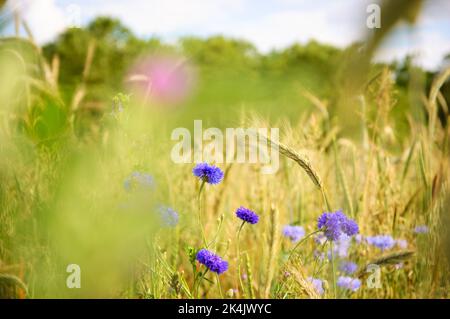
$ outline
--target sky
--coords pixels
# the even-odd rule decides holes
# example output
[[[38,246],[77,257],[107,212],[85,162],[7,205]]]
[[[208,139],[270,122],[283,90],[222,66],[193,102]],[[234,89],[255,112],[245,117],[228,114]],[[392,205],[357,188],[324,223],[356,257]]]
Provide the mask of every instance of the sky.
[[[367,6],[377,0],[208,0],[27,0],[8,0],[9,8],[20,7],[24,17],[31,27],[38,43],[42,44],[52,40],[69,25],[84,25],[97,16],[102,15],[117,17],[137,35],[143,37],[157,36],[168,42],[175,42],[180,36],[191,35],[205,37],[219,34],[249,40],[263,53],[276,49],[282,49],[296,42],[305,43],[312,39],[340,47],[344,47],[362,38],[369,30],[366,26]],[[405,24],[398,25],[392,35],[385,41],[377,54],[376,59],[380,61],[390,61],[403,58],[406,54],[416,54],[416,64],[434,71],[440,67],[443,57],[450,52],[450,0],[425,0],[425,5],[418,22],[413,28]],[[8,27],[5,32],[12,32],[12,27]]]

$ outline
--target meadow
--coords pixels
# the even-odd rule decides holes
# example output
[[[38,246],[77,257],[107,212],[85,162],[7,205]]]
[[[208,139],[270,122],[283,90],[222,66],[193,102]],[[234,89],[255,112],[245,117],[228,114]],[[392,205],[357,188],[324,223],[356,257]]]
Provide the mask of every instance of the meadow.
[[[369,298],[448,298],[450,285],[448,275],[450,239],[448,227],[450,202],[448,105],[441,89],[450,77],[449,67],[435,74],[428,85],[400,87],[396,81],[392,65],[370,64],[366,78],[357,91],[329,79],[323,91],[320,86],[321,77],[312,69],[295,79],[295,70],[287,77],[266,73],[250,72],[228,68],[225,60],[218,70],[228,70],[231,74],[200,70],[197,74],[198,88],[194,96],[172,108],[167,101],[150,96],[138,97],[127,85],[105,86],[95,55],[105,49],[102,44],[82,46],[79,80],[69,83],[72,64],[56,57],[48,58],[53,46],[42,49],[30,39],[1,38],[0,48],[0,296],[6,298]],[[280,128],[280,141],[266,141],[280,153],[280,169],[274,174],[263,174],[259,163],[174,163],[170,155],[174,144],[170,133],[177,127],[193,128],[193,119],[204,119],[209,127]],[[72,269],[79,269],[79,289]],[[247,93],[252,99],[241,101],[238,97]],[[109,61],[108,72],[114,69],[114,62]],[[355,74],[343,73],[346,79]]]

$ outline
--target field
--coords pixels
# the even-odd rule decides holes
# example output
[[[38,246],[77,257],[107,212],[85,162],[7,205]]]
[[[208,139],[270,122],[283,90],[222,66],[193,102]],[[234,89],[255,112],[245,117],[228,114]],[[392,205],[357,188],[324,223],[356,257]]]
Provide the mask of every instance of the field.
[[[448,264],[450,247],[449,218],[450,201],[448,104],[441,90],[450,77],[449,67],[432,75],[429,85],[401,86],[395,79],[393,65],[368,64],[362,84],[355,91],[345,83],[328,79],[322,91],[320,84],[326,71],[319,75],[315,68],[283,76],[271,69],[265,73],[243,66],[226,68],[226,62],[212,71],[197,61],[197,92],[181,103],[160,99],[151,96],[157,89],[139,96],[139,88],[96,80],[104,76],[95,56],[106,49],[98,42],[84,42],[79,79],[71,83],[70,62],[52,56],[55,47],[40,48],[29,38],[0,38],[0,298],[420,298],[449,298]],[[177,141],[170,137],[174,129],[185,127],[192,132],[194,119],[203,120],[203,128],[280,128],[279,141],[263,139],[272,152],[279,151],[279,169],[273,174],[261,174],[262,163],[216,163],[208,157],[197,162],[175,163],[172,154]],[[215,183],[211,175],[194,170],[201,161],[217,166],[223,174]],[[337,232],[346,234],[333,239],[331,220],[339,210],[346,216]],[[235,211],[243,206],[259,216],[258,221],[237,216]],[[357,78],[357,74],[339,69],[343,78]],[[207,249],[225,261],[208,255],[202,259],[201,249]],[[352,219],[358,226],[356,233],[346,229]],[[322,226],[319,218],[325,211],[329,222]],[[203,138],[203,147],[216,144]],[[175,58],[164,50],[169,63]],[[114,70],[113,61],[107,67]]]

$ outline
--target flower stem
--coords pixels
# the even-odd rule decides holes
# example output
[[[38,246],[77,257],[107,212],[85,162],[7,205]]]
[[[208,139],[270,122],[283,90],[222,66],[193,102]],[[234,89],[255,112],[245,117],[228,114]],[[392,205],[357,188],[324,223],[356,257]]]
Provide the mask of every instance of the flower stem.
[[[240,254],[240,234],[242,229],[245,224],[245,221],[243,221],[238,230],[237,235],[237,253],[238,271],[238,277],[241,288],[242,294],[244,298],[245,292],[244,294],[245,290],[242,280],[241,273]]]
[[[331,260],[332,270],[333,284],[334,294],[334,298],[337,299],[337,291],[336,280],[335,263],[333,241],[330,241],[331,251]]]
[[[304,242],[313,235],[317,233],[323,231],[321,230],[317,230],[307,235],[300,240],[294,247],[290,252],[286,261],[287,262],[289,261],[292,255],[297,248]]]
[[[324,188],[321,188],[321,192],[322,194],[323,200],[328,211],[331,212],[331,206],[329,200],[327,196],[326,191]]]
[[[217,273],[216,275],[217,281],[220,294],[221,298],[224,299],[224,297],[220,281],[219,275]]]
[[[205,181],[203,180],[200,187],[198,195],[198,221],[202,238],[203,244],[207,249],[208,245],[206,239],[205,233],[202,222],[202,211],[203,207],[201,204],[201,194],[205,184]]]
[[[207,267],[206,269],[197,280],[197,283],[195,291],[195,298],[198,299],[198,296],[200,288],[201,283],[206,274],[209,270]],[[194,285],[195,287],[195,284]]]

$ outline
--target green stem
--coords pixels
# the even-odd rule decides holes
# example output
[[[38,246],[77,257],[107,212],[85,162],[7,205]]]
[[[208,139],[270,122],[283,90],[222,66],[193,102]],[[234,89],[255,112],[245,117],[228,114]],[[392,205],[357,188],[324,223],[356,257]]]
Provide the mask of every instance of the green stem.
[[[245,289],[242,280],[241,274],[240,255],[240,234],[242,229],[245,224],[245,221],[243,221],[238,230],[237,235],[237,253],[238,271],[238,275],[239,281],[241,288],[242,294],[244,297],[245,293]]]
[[[195,291],[195,295],[196,297],[194,298],[198,299],[198,296],[200,288],[201,283],[204,278],[206,274],[209,270],[207,267],[206,269],[197,280],[197,283]]]
[[[220,281],[219,275],[217,273],[216,275],[217,281],[220,294],[221,298],[224,299],[224,297]]]
[[[313,235],[317,233],[323,231],[321,230],[317,230],[307,235],[298,242],[290,252],[286,261],[286,263],[288,262],[296,249],[304,242]]]
[[[333,284],[334,294],[334,298],[337,299],[337,293],[336,278],[335,265],[335,261],[333,247],[333,241],[330,241],[331,251],[331,258],[332,270]]]
[[[203,180],[200,187],[198,195],[198,221],[202,238],[203,243],[206,249],[208,246],[206,239],[205,233],[202,222],[202,208],[203,208],[201,204],[201,194],[205,184],[205,181]]]
[[[221,217],[217,230],[217,231],[212,240],[208,243],[206,248],[210,247],[211,246],[216,243],[217,240],[219,236],[223,223],[223,218]]]
[[[332,211],[331,206],[329,202],[328,198],[326,194],[326,192],[324,188],[321,188],[321,191],[323,199],[324,202],[328,211],[330,212]]]

